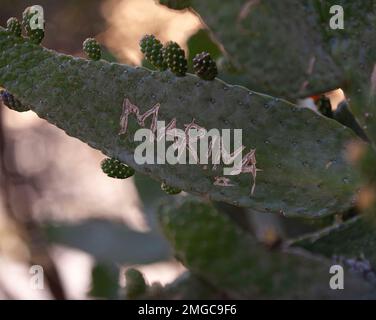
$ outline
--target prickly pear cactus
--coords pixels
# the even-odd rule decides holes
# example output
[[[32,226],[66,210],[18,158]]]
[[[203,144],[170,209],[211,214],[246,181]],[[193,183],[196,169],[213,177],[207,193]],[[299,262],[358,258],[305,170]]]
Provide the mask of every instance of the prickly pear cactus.
[[[256,90],[280,97],[290,98],[303,97],[341,87],[351,99],[351,106],[363,128],[368,131],[373,140],[376,139],[376,129],[374,124],[375,102],[375,70],[376,52],[375,42],[376,4],[374,0],[363,3],[351,0],[305,1],[296,0],[288,1],[269,0],[265,1],[249,1],[237,0],[223,3],[219,6],[216,0],[203,1],[191,0],[190,5],[204,21],[224,48],[228,60],[235,66],[238,82]],[[332,29],[329,23],[331,16],[330,9],[334,4],[343,7],[346,25],[343,29]]]
[[[356,278],[352,279],[349,275],[346,290],[331,290],[328,284],[327,271],[330,265],[329,261],[310,259],[301,253],[297,254],[277,251],[268,252],[258,244],[250,237],[235,226],[230,219],[221,214],[209,204],[200,202],[196,200],[188,200],[180,204],[166,205],[161,208],[159,218],[163,231],[175,250],[177,258],[185,264],[192,273],[206,280],[214,286],[235,298],[276,298],[280,299],[297,297],[310,298],[359,298],[366,297],[372,291],[370,287]]]
[[[177,77],[169,72],[156,72],[103,61],[91,61],[55,53],[34,44],[30,41],[9,35],[4,29],[0,29],[0,83],[23,103],[42,117],[111,157],[117,158],[135,169],[183,190],[240,206],[247,206],[263,211],[305,216],[321,216],[343,210],[351,206],[358,184],[358,175],[345,160],[346,144],[356,137],[351,130],[331,120],[285,101],[239,87],[229,85],[219,80],[205,81],[189,74],[184,77]],[[194,120],[196,124],[209,130],[213,128],[222,129],[240,128],[243,132],[244,155],[254,153],[259,171],[256,180],[248,173],[228,177],[230,186],[218,185],[216,178],[222,175],[223,165],[214,170],[197,165],[138,165],[132,156],[137,145],[133,140],[134,132],[143,126],[150,127],[151,119],[140,125],[133,113],[129,115],[127,131],[119,135],[122,129],[120,123],[126,103],[142,114],[159,105],[158,120],[169,122],[175,119],[178,127],[183,128]]]
[[[188,295],[203,293],[208,297],[247,298],[375,298],[374,216],[376,209],[376,126],[375,122],[376,66],[375,28],[376,18],[376,0],[365,3],[348,0],[281,1],[277,0],[220,2],[212,0],[159,0],[160,4],[175,10],[189,9],[203,21],[207,30],[201,30],[188,41],[189,55],[176,42],[170,41],[163,46],[153,35],[141,39],[140,48],[146,58],[158,71],[100,60],[100,43],[89,41],[83,46],[90,59],[83,59],[54,52],[39,45],[44,34],[29,29],[30,13],[25,10],[23,22],[27,37],[20,37],[19,26],[13,18],[5,29],[0,26],[0,74],[1,96],[5,106],[18,111],[31,110],[70,135],[80,139],[110,157],[102,164],[105,174],[124,179],[136,172],[148,175],[162,183],[161,188],[170,195],[184,193],[175,197],[160,210],[159,217],[163,233],[170,242],[178,258],[189,270],[188,277],[167,288],[147,286],[138,272],[134,270],[127,274],[130,280],[131,297],[137,298],[141,295],[175,296],[177,288]],[[230,165],[195,164],[183,165],[159,164],[154,149],[155,163],[141,163],[134,157],[139,143],[134,138],[137,130],[141,128],[157,132],[157,119],[185,133],[191,128],[226,130],[240,129],[242,158],[239,174],[224,175]],[[274,213],[287,217],[316,218],[336,215],[337,225],[303,237],[285,242],[278,238],[277,245],[265,247],[238,226],[226,215],[214,208],[212,200],[250,209],[261,214]],[[321,99],[317,112],[294,104],[298,98],[322,95],[335,88],[342,88],[347,98],[334,110],[327,99]],[[328,270],[334,259],[347,269],[345,290],[330,290],[328,284]],[[331,5],[342,5],[345,15],[345,29],[332,29],[329,25]],[[347,220],[343,218],[350,213],[364,213],[364,217]],[[190,198],[186,193],[201,196],[201,200]],[[227,155],[238,152],[235,147]]]
[[[374,223],[368,219],[363,217],[356,217],[341,224],[335,225],[319,231],[315,233],[306,235],[298,239],[292,240],[289,245],[292,247],[301,247],[314,253],[324,255],[331,259],[342,256],[348,259],[354,259],[363,257],[364,260],[368,260],[370,265],[374,268],[376,265],[376,255],[374,250],[376,243],[376,232]],[[351,243],[347,240],[351,238]],[[376,270],[374,270],[375,274],[376,276]]]

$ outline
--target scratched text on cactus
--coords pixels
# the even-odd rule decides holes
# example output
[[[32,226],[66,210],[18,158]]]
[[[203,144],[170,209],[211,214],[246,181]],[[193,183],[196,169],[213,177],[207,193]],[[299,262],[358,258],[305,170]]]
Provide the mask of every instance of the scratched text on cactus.
[[[159,121],[158,116],[160,104],[156,104],[150,109],[141,115],[138,106],[132,104],[128,98],[124,99],[122,114],[120,120],[120,135],[126,134],[130,115],[135,116],[138,123],[142,128],[136,131],[134,137],[134,142],[141,142],[136,148],[134,154],[135,162],[140,165],[145,164],[166,164],[175,165],[196,164],[203,165],[206,169],[211,164],[213,171],[221,164],[229,167],[223,167],[223,176],[231,176],[246,173],[251,174],[253,183],[252,188],[252,193],[254,192],[257,172],[261,170],[256,167],[256,149],[252,149],[244,155],[245,147],[242,143],[242,129],[233,129],[233,139],[231,139],[231,129],[223,129],[221,130],[213,128],[209,130],[196,123],[194,118],[190,123],[184,125],[184,130],[177,128],[177,123],[175,118],[171,120],[166,126],[166,121]],[[219,185],[228,186],[232,186],[230,179],[223,177],[217,177],[215,183]],[[145,122],[148,117],[152,117],[150,128],[145,128]],[[231,152],[231,145],[233,144],[233,152]]]

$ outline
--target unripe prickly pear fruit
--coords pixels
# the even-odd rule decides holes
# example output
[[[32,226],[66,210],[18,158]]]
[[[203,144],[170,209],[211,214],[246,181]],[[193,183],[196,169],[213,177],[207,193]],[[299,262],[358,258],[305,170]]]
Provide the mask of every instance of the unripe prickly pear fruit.
[[[88,57],[93,60],[100,60],[102,54],[101,47],[97,40],[93,38],[87,38],[83,43],[83,50]]]
[[[167,65],[163,57],[163,46],[161,42],[153,35],[145,35],[140,41],[140,45],[141,51],[144,55],[146,60],[150,62],[153,66],[162,71],[166,70],[167,69]]]
[[[167,193],[167,194],[171,195],[175,195],[181,193],[182,191],[181,189],[170,186],[163,182],[161,185],[161,189]]]
[[[30,38],[31,41],[37,44],[41,43],[43,39],[45,34],[44,31],[44,27],[43,25],[43,29],[36,28],[36,29],[32,28],[31,24],[31,20],[34,15],[38,13],[36,12],[31,12],[31,7],[29,7],[24,10],[23,14],[22,25],[26,31],[26,35]]]
[[[210,54],[206,52],[202,52],[202,53],[196,55],[193,60],[193,67],[196,74],[201,78],[205,80],[212,80],[217,76],[218,72],[217,67],[215,61],[211,58]]]
[[[101,165],[102,171],[110,177],[112,178],[121,179],[125,179],[134,175],[135,172],[133,168],[130,167],[116,159],[112,158],[107,158],[102,161]]]
[[[21,37],[22,31],[22,29],[21,24],[17,18],[13,17],[12,17],[7,20],[7,30],[18,37]]]
[[[2,100],[4,104],[5,105],[9,108],[16,111],[20,112],[24,112],[29,111],[29,110],[30,109],[25,106],[16,98],[9,92],[6,90],[0,90],[0,100]]]
[[[183,76],[186,74],[187,68],[187,61],[185,57],[185,53],[184,50],[175,42],[171,41],[166,44],[166,45],[163,51],[163,55],[164,59],[166,62],[168,67],[175,75],[179,76]]]

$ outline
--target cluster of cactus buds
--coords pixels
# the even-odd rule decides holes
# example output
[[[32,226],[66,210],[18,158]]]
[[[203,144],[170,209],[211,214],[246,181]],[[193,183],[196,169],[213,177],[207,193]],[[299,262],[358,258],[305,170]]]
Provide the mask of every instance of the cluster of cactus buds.
[[[162,42],[153,35],[145,35],[140,41],[140,48],[146,60],[151,63],[154,67],[161,71],[165,71],[168,67],[176,76],[185,76],[188,69],[188,65],[184,50],[176,42],[172,41],[167,42],[163,48]],[[217,67],[215,62],[207,52],[203,52],[196,55],[193,60],[195,73],[201,78],[205,80],[212,80],[217,76],[218,72]]]
[[[37,11],[32,10],[32,7],[29,7],[24,10],[22,17],[22,24],[16,17],[12,17],[7,20],[7,31],[12,34],[18,37],[22,37],[22,26],[25,31],[26,36],[33,42],[36,44],[40,44],[44,37],[44,20],[42,28],[38,23],[34,28],[32,25],[32,20],[35,15],[38,14]],[[38,21],[39,17],[33,20]]]

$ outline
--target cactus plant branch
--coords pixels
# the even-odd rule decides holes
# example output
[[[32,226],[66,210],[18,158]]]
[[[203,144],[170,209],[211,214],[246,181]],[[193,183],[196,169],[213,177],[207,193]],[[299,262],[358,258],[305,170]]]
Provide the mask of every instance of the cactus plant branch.
[[[296,297],[310,299],[363,298],[375,293],[370,286],[350,274],[346,274],[346,285],[344,290],[331,290],[328,284],[328,279],[330,262],[322,257],[313,255],[303,250],[270,251],[265,249],[247,234],[235,227],[229,218],[221,214],[210,204],[188,199],[180,203],[172,203],[162,206],[159,213],[160,223],[165,235],[172,245],[179,260],[188,267],[191,273],[204,279],[217,288],[226,292],[231,298],[250,299],[260,298],[279,299],[287,299]]]
[[[18,38],[0,27],[0,84],[41,117],[111,157],[117,158],[139,171],[180,189],[216,200],[261,211],[274,212],[294,216],[317,217],[345,210],[352,205],[353,197],[359,185],[359,177],[346,162],[344,156],[347,143],[356,137],[351,130],[310,110],[299,108],[286,101],[248,90],[242,87],[229,85],[219,80],[205,81],[191,74],[178,78],[170,72],[153,72],[143,68],[98,61],[91,61],[57,53],[32,43],[26,39]],[[133,140],[135,131],[144,125],[150,127],[151,118],[136,119],[130,114],[126,134],[119,135],[123,102],[125,98],[138,108],[140,114],[149,115],[146,111],[159,104],[158,119],[168,123],[175,119],[177,127],[182,128],[187,124],[195,123],[207,129],[242,129],[243,144],[246,150],[256,150],[257,165],[262,171],[258,171],[256,189],[252,191],[254,182],[249,172],[226,177],[232,186],[224,186],[216,184],[219,171],[207,169],[199,165],[165,165],[153,164],[137,165],[133,155],[138,143]]]
[[[320,254],[330,258],[335,255],[342,256],[349,258],[355,258],[363,255],[364,257],[368,259],[373,267],[376,268],[376,256],[374,248],[376,241],[376,235],[374,225],[374,221],[367,221],[367,217],[360,217],[358,216],[340,224],[332,226],[311,234],[305,235],[297,239],[292,240],[286,244],[289,247],[298,247],[303,248],[315,254]]]

